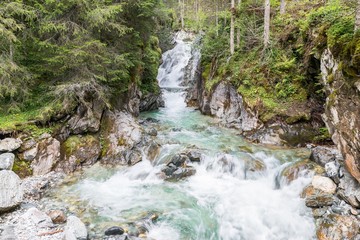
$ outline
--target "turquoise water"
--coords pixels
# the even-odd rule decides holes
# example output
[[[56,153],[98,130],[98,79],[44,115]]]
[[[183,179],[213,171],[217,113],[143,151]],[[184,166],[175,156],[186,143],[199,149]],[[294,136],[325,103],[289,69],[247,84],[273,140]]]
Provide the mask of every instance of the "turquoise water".
[[[215,119],[202,115],[194,109],[185,107],[184,98],[184,90],[180,88],[174,90],[183,76],[183,70],[191,56],[191,45],[178,40],[177,48],[164,54],[165,63],[160,67],[159,80],[162,86],[167,87],[171,86],[173,90],[164,89],[166,107],[157,111],[141,114],[140,121],[152,117],[160,122],[144,124],[144,128],[155,128],[159,132],[156,141],[161,144],[161,150],[159,155],[152,163],[143,156],[143,161],[131,167],[110,168],[97,164],[57,189],[46,199],[47,208],[62,206],[66,211],[75,213],[87,223],[93,239],[100,238],[106,228],[116,225],[122,226],[131,232],[135,223],[140,221],[147,215],[156,213],[159,217],[154,223],[146,222],[148,239],[166,240],[187,239],[201,240],[218,239],[230,240],[241,239],[248,240],[313,239],[315,230],[311,210],[305,207],[304,200],[298,197],[304,186],[311,181],[307,178],[300,178],[278,189],[275,183],[276,176],[287,164],[308,158],[310,152],[305,149],[291,149],[258,145],[246,141],[234,130],[224,128],[218,125]],[[175,154],[191,149],[195,149],[202,153],[202,162],[192,164],[196,171],[195,175],[178,182],[163,181],[158,175],[167,160]]]

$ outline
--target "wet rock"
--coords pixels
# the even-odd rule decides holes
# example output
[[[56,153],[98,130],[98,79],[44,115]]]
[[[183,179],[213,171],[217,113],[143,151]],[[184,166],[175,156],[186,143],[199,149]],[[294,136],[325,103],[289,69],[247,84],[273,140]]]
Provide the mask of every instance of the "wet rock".
[[[101,152],[100,140],[96,137],[91,135],[86,135],[84,136],[72,136],[67,139],[61,146],[61,150],[63,158],[59,164],[57,168],[58,170],[62,170],[67,173],[71,173],[78,169],[79,169],[83,166],[90,166],[96,163],[100,156]]]
[[[292,163],[283,169],[280,175],[283,180],[284,178],[286,182],[289,183],[301,176],[309,176],[313,174],[313,173],[322,174],[325,170],[320,166],[313,162],[309,160],[302,160],[304,161],[300,161]]]
[[[327,176],[332,178],[333,177],[337,177],[339,175],[340,165],[337,161],[332,161],[325,164],[325,171]]]
[[[182,154],[178,154],[174,156],[173,156],[170,161],[161,171],[165,174],[164,178],[167,180],[179,180],[193,175],[197,172],[196,171],[193,167],[185,165],[190,162],[190,160],[186,155]]]
[[[65,223],[67,219],[65,213],[63,211],[59,210],[52,210],[48,212],[48,216],[51,218],[52,222],[56,224],[60,224]]]
[[[39,144],[39,150],[37,155],[35,159],[32,161],[31,166],[33,170],[33,175],[37,176],[38,175],[43,175],[49,173],[55,166],[59,161],[60,159],[60,142],[57,140],[51,137],[42,140]]]
[[[32,148],[24,151],[23,154],[23,159],[27,161],[32,161],[37,155],[38,151],[38,147],[36,146]]]
[[[15,156],[13,153],[3,153],[5,154],[0,154],[0,171],[3,170],[12,170],[14,164]]]
[[[191,162],[200,162],[202,157],[200,152],[199,152],[195,150],[192,150],[188,152],[187,155]]]
[[[157,136],[158,133],[156,129],[154,128],[150,128],[147,132],[148,135],[153,136]]]
[[[105,231],[105,235],[107,236],[118,235],[122,235],[124,233],[124,229],[120,227],[114,226],[110,228]]]
[[[147,155],[147,157],[150,161],[154,161],[159,154],[160,154],[161,146],[161,145],[157,143],[158,142],[152,140],[149,145],[149,146],[146,151]]]
[[[190,161],[188,157],[186,155],[182,154],[177,154],[175,155],[171,158],[170,163],[174,164],[177,167],[183,166],[186,163]]]
[[[128,236],[124,235],[117,235],[115,236],[107,236],[103,239],[106,240],[133,240],[133,238],[129,238]]]
[[[334,201],[333,195],[332,194],[322,193],[318,193],[320,194],[316,194],[309,196],[305,199],[305,203],[307,207],[316,208],[333,205]]]
[[[8,170],[2,170],[4,171],[0,171],[0,213],[6,212],[11,210],[16,207],[22,202],[23,198],[23,192],[22,190],[20,178],[13,172]]]
[[[330,214],[327,216],[319,219],[317,223],[317,238],[320,240],[336,240],[353,239],[359,232],[359,223],[354,216],[346,216],[335,214]]]
[[[124,154],[124,158],[127,164],[131,166],[136,164],[142,161],[142,155],[140,151],[134,150],[125,150]]]
[[[323,216],[327,213],[328,208],[324,207],[320,208],[316,208],[312,210],[312,211],[314,218],[319,218]]]
[[[194,168],[190,167],[185,167],[187,168],[179,168],[168,177],[167,180],[177,180],[192,176],[193,175],[197,172],[196,171]]]
[[[252,159],[254,160],[246,161],[245,164],[246,171],[255,172],[261,172],[266,170],[266,164],[262,161],[258,159]]]
[[[10,138],[6,138],[2,140],[0,140],[0,153],[3,152],[11,152],[18,149],[21,146],[22,142],[20,139]]]
[[[314,176],[312,180],[312,186],[316,189],[320,190],[326,193],[333,194],[335,193],[337,185],[329,178],[320,176]]]
[[[162,94],[159,94],[149,93],[141,96],[139,108],[140,112],[147,111],[156,110],[160,108],[165,106],[164,98],[163,100]]]
[[[172,128],[171,131],[174,132],[181,132],[182,130],[182,128],[178,127],[180,128]]]
[[[34,207],[29,209],[20,217],[24,220],[29,221],[30,221],[36,226],[40,228],[48,228],[52,226],[53,225],[50,217],[43,212]]]
[[[320,146],[313,148],[311,152],[310,159],[311,160],[319,164],[320,166],[324,167],[325,165],[326,164],[335,160],[341,160],[343,159],[340,152],[337,149],[328,147]]]
[[[338,193],[340,197],[341,198],[348,203],[353,207],[358,208],[360,208],[360,185],[358,181],[349,174],[349,172],[345,171],[344,172],[344,176],[340,179],[340,183],[338,187],[339,189]]]
[[[69,216],[67,220],[67,223],[65,227],[65,239],[68,240],[86,240],[88,235],[87,230],[85,225],[80,219],[75,216]]]

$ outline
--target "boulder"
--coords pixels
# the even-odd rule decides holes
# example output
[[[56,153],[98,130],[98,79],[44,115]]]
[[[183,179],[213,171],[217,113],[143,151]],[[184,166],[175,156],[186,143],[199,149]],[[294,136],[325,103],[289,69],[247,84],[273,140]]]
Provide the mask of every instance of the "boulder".
[[[37,144],[37,143],[34,138],[30,138],[29,140],[24,141],[20,148],[20,151],[23,152],[27,150],[36,146]]]
[[[334,194],[336,191],[336,187],[337,187],[335,183],[329,178],[328,177],[324,177],[316,175],[316,176],[313,177],[312,181],[312,185],[314,188],[322,191],[329,194]]]
[[[215,116],[221,119],[226,126],[230,127],[234,127],[244,131],[250,131],[255,129],[259,127],[260,123],[255,115],[246,105],[241,95],[237,93],[236,89],[231,85],[224,82],[221,82],[215,89],[211,96],[209,107],[210,107],[210,113]]]
[[[87,230],[85,225],[80,219],[75,216],[69,216],[67,220],[67,223],[65,227],[65,240],[86,240],[88,236]]]
[[[348,171],[344,171],[344,175],[340,180],[339,187],[338,185],[339,191],[338,190],[339,195],[340,199],[341,198],[348,203],[353,207],[358,208],[360,208],[360,185],[358,181],[354,178],[352,177]]]
[[[358,81],[353,81],[353,77],[345,75],[341,67],[340,68],[341,59],[336,59],[330,49],[325,49],[321,57],[321,71],[322,81],[327,97],[325,107],[325,112],[322,116],[325,123],[331,135],[333,141],[344,157],[344,162],[347,169],[353,177],[360,181],[360,115],[360,100],[358,88]]]
[[[34,207],[33,207],[29,209],[21,216],[22,220],[29,221],[31,221],[36,227],[41,228],[48,228],[52,226],[53,225],[51,219],[48,215]]]
[[[37,155],[38,151],[38,147],[36,146],[23,152],[23,159],[27,161],[32,161]]]
[[[115,226],[114,226],[110,228],[105,231],[105,234],[106,236],[121,235],[125,232],[123,228]]]
[[[58,170],[62,170],[67,173],[73,172],[83,166],[90,166],[94,164],[99,158],[101,153],[101,149],[100,142],[98,138],[92,135],[86,135],[84,136],[72,136],[67,139],[61,146],[61,150],[62,160],[59,164],[57,168]]]
[[[353,216],[346,216],[335,214],[330,214],[326,216],[321,218],[320,217],[317,223],[317,238],[320,240],[338,240],[351,239],[355,239],[355,237],[359,232],[359,223],[357,219]]]
[[[0,171],[3,170],[12,170],[14,164],[15,156],[13,153],[3,153],[5,154],[0,154]]]
[[[151,136],[155,136],[153,137],[157,136],[158,133],[156,129],[154,128],[149,128],[151,129],[147,130],[147,134]]]
[[[2,140],[0,140],[0,153],[3,152],[11,152],[18,149],[21,146],[22,142],[20,139],[10,138],[6,138]]]
[[[38,153],[35,159],[32,161],[31,166],[33,170],[33,175],[37,176],[38,175],[43,175],[48,173],[53,170],[53,169],[60,159],[60,142],[54,138],[50,137],[42,140],[39,144],[39,148]]]
[[[15,225],[1,225],[0,228],[0,239],[5,240],[16,240],[18,239],[15,232]]]
[[[195,150],[190,150],[187,154],[187,155],[191,162],[200,162],[202,157],[200,152],[199,152]]]
[[[136,164],[142,161],[142,155],[140,151],[136,150],[125,150],[123,154],[125,160],[128,165],[131,166]]]
[[[113,112],[107,111],[103,118],[101,133],[104,138],[102,146],[103,147],[102,156],[102,162],[107,163],[118,163],[126,165],[129,163],[125,158],[125,150],[133,150],[141,143],[143,135],[143,131],[142,129],[134,118],[134,117],[127,113],[123,112]]]
[[[20,178],[13,172],[8,170],[2,170],[4,171],[0,171],[0,213],[2,213],[11,210],[16,207],[22,202],[23,198],[23,192],[22,190]]]
[[[100,124],[103,113],[105,106],[104,102],[99,99],[92,98],[94,97],[89,95],[89,98],[84,101],[77,107],[76,112],[69,120],[67,126],[71,134],[93,133],[98,132],[100,128]]]
[[[304,160],[292,163],[286,167],[284,168],[280,174],[281,179],[283,179],[288,183],[289,183],[295,180],[300,176],[309,176],[315,173],[320,174],[324,172],[323,168],[317,164],[307,159],[305,160]]]
[[[337,149],[328,147],[320,146],[313,148],[311,152],[310,159],[318,164],[323,167],[328,163],[333,161],[337,159],[337,160],[341,160],[343,159],[340,152]]]
[[[139,107],[140,112],[155,110],[160,109],[158,108],[163,107],[165,106],[165,102],[164,101],[161,93],[157,94],[152,93],[148,93],[141,96]]]
[[[146,149],[147,157],[150,161],[154,161],[159,154],[160,154],[161,147],[160,143],[159,145],[156,141],[151,141],[149,144],[148,148]]]
[[[52,210],[48,212],[48,216],[51,218],[52,222],[56,224],[60,224],[65,223],[67,219],[65,213],[63,211],[59,210]]]
[[[333,205],[334,201],[333,195],[324,193],[316,195],[314,195],[310,196],[306,198],[305,203],[307,207],[316,208]]]
[[[171,159],[162,170],[163,178],[166,180],[174,181],[179,180],[193,175],[197,172],[196,171],[192,166],[187,166],[187,165],[190,161],[188,157],[184,154],[175,154]]]
[[[333,178],[337,178],[339,175],[340,168],[340,164],[336,161],[332,161],[325,164],[325,171],[327,176]]]

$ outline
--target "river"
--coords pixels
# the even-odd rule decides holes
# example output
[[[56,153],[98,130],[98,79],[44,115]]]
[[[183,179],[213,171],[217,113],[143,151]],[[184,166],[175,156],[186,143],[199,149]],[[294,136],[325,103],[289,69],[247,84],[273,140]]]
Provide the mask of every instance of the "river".
[[[161,145],[160,155],[152,162],[143,157],[143,161],[131,167],[110,168],[97,164],[87,170],[75,181],[69,181],[47,197],[48,209],[59,204],[71,212],[76,212],[87,223],[91,233],[90,238],[97,238],[105,229],[114,225],[122,226],[132,232],[131,224],[149,214],[158,214],[158,219],[153,222],[149,221],[145,222],[148,239],[166,240],[189,239],[208,240],[212,239],[235,240],[301,240],[314,239],[315,231],[314,221],[311,212],[299,196],[302,190],[312,179],[302,176],[288,185],[278,181],[278,176],[282,169],[290,163],[308,158],[310,152],[306,149],[292,149],[262,146],[248,142],[234,130],[220,127],[214,119],[200,114],[196,109],[185,107],[185,89],[182,85],[185,67],[192,56],[192,43],[179,36],[173,49],[163,54],[163,62],[159,69],[158,79],[164,95],[166,107],[156,111],[145,113],[140,116],[140,122],[145,122],[148,118],[159,120],[144,126],[156,128],[158,132],[157,140]],[[191,163],[196,170],[196,174],[180,181],[166,181],[159,177],[159,173],[171,156],[194,148],[202,154],[201,163]]]

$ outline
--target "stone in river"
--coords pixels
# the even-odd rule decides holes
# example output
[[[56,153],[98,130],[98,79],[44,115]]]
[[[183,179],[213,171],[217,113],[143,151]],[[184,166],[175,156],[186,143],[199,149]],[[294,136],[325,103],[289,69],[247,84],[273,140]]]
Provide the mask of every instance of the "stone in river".
[[[105,235],[107,236],[118,235],[122,235],[124,233],[124,229],[123,229],[120,227],[114,226],[110,228],[105,231]]]

